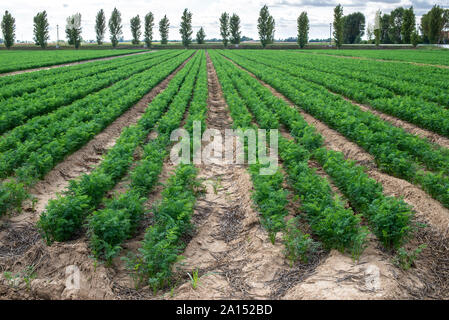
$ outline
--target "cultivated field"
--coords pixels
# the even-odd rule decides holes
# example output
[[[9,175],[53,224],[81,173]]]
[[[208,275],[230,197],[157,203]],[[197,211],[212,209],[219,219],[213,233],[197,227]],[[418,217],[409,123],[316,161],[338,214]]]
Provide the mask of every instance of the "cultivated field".
[[[290,50],[170,50],[151,51],[113,50],[58,51],[0,52],[0,133],[0,299],[449,299],[449,286],[449,52],[440,50],[328,50],[312,51]],[[209,151],[221,149],[221,139],[229,129],[266,129],[269,134],[279,132],[279,137],[258,138],[258,150],[268,151],[280,164],[272,174],[259,174],[268,167],[267,157],[259,153],[255,163],[232,164],[222,161],[221,154]],[[189,160],[203,151],[203,161],[175,165],[172,133],[179,128],[185,129],[181,144]],[[248,158],[251,150],[249,137],[241,140]],[[240,144],[230,143],[233,161]],[[216,129],[212,144],[207,133]],[[63,65],[85,59],[85,63]],[[272,141],[279,143],[275,154]],[[195,133],[204,137],[195,141]],[[43,70],[26,70],[54,66]]]

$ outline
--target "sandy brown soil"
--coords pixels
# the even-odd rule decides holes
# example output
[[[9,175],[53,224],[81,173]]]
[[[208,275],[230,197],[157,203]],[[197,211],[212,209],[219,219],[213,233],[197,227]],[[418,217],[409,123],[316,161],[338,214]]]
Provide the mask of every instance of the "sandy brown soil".
[[[6,73],[2,73],[1,72],[0,77],[7,76],[17,75],[20,74],[33,72],[37,71],[54,69],[55,68],[71,66],[88,63],[90,62],[103,61],[110,60],[122,57],[135,55],[146,54],[152,51],[145,51],[143,52],[133,53],[110,57],[101,58],[85,60],[77,62],[62,64],[55,65],[44,67],[22,70]]]
[[[126,287],[122,288],[115,282],[114,271],[94,262],[90,255],[87,239],[83,236],[76,240],[64,243],[56,243],[49,247],[44,244],[35,227],[36,222],[43,211],[49,199],[55,198],[57,193],[62,191],[68,186],[68,181],[81,175],[92,171],[94,165],[99,163],[103,154],[114,145],[123,128],[137,122],[152,99],[166,88],[173,77],[185,64],[187,60],[178,69],[146,95],[135,105],[92,140],[84,147],[70,156],[63,162],[56,167],[33,189],[32,193],[36,200],[34,207],[30,204],[26,206],[23,214],[8,219],[4,218],[1,222],[0,231],[0,299],[118,299],[125,293],[133,290]],[[71,290],[66,280],[72,266],[79,268],[81,279],[80,290]],[[5,277],[5,271],[21,275],[16,288]],[[24,281],[24,271],[27,267],[31,268],[35,276],[28,287]],[[138,297],[143,294],[133,293]]]

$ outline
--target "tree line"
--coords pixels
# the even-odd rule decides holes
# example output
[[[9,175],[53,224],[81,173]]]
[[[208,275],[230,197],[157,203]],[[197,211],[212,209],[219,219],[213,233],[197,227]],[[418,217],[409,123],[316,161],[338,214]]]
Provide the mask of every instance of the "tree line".
[[[435,5],[429,12],[422,16],[419,31],[416,25],[416,18],[413,7],[407,8],[399,7],[388,14],[377,11],[375,25],[369,24],[366,29],[368,41],[377,45],[382,44],[412,43],[415,47],[419,42],[428,43],[441,43],[443,35],[443,30],[449,29],[449,10]],[[344,16],[343,7],[339,4],[334,8],[333,39],[338,49],[344,44],[360,43],[365,33],[365,16],[360,11]],[[110,40],[113,47],[117,47],[123,32],[121,12],[114,8],[108,21],[102,8],[97,14],[95,24],[96,40],[98,45],[103,45],[107,28],[109,28]],[[132,45],[139,45],[141,41],[143,22],[143,41],[148,48],[152,47],[153,40],[154,16],[152,12],[148,12],[142,19],[138,15],[130,19],[130,29],[132,36]],[[229,43],[237,46],[242,40],[240,28],[241,21],[238,15],[225,12],[219,17],[220,33],[224,46],[228,47]],[[268,6],[264,5],[260,10],[257,26],[260,42],[264,48],[274,42],[275,20],[269,12]],[[34,43],[42,48],[46,48],[49,40],[49,25],[46,11],[38,13],[33,19]],[[65,32],[69,44],[78,49],[82,41],[81,13],[77,13],[68,17]],[[5,45],[8,49],[14,44],[15,36],[15,20],[7,10],[2,18],[1,25]],[[192,36],[192,13],[186,8],[182,14],[179,32],[184,46],[188,47],[193,41]],[[308,37],[310,26],[307,12],[302,12],[297,19],[297,36],[296,41],[301,48],[305,47],[309,41]],[[168,41],[170,22],[166,15],[159,22],[159,32],[162,45],[166,45]],[[196,42],[204,45],[206,36],[205,29],[202,26],[196,34]]]
[[[400,7],[395,9],[388,14],[377,11],[374,27],[372,24],[368,24],[367,30],[368,43],[381,44],[411,44],[416,47],[418,43],[437,44],[442,42],[444,35],[444,30],[449,30],[449,9],[444,9],[435,4],[427,13],[422,16],[420,27],[416,27],[416,17],[413,6],[406,8]],[[334,8],[333,36],[336,46],[340,48],[344,43],[349,44],[360,43],[365,31],[365,17],[361,12],[357,12],[344,16],[343,13],[343,7],[339,4]]]

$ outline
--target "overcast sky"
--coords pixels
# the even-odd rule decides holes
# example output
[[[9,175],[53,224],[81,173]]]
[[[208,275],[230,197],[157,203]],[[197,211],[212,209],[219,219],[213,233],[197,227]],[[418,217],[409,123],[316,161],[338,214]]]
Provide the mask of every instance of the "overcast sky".
[[[380,9],[384,12],[389,12],[396,7],[413,5],[418,17],[429,10],[433,4],[438,4],[445,8],[449,8],[449,0],[380,0],[374,1],[352,0],[268,0],[264,1],[252,0],[241,1],[229,0],[192,0],[188,1],[174,0],[117,0],[113,1],[91,0],[79,0],[75,1],[59,0],[2,0],[0,7],[0,15],[6,10],[11,12],[16,20],[16,38],[20,40],[33,40],[33,17],[37,12],[46,10],[49,18],[51,42],[56,40],[56,25],[59,24],[60,32],[60,39],[65,37],[65,20],[67,16],[79,12],[82,16],[82,35],[85,40],[95,39],[95,15],[99,9],[104,9],[108,20],[114,7],[118,8],[122,15],[124,38],[131,39],[129,24],[130,18],[138,14],[142,17],[149,11],[153,12],[157,23],[166,13],[171,23],[169,40],[180,40],[179,25],[183,9],[187,7],[193,14],[194,37],[199,28],[203,26],[208,38],[220,38],[218,19],[222,12],[236,13],[241,17],[242,34],[257,39],[257,21],[259,10],[266,3],[276,21],[275,39],[297,36],[296,20],[301,11],[307,11],[310,19],[310,38],[327,38],[329,34],[329,24],[333,18],[333,9],[339,2],[344,6],[344,14],[360,11],[366,15],[367,22],[373,22],[376,10]],[[155,39],[159,39],[159,32],[156,24]]]

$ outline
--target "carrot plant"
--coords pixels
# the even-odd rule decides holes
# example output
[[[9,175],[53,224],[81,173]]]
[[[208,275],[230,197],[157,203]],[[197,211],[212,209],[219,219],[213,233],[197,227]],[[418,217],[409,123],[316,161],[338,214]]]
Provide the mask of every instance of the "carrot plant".
[[[162,201],[153,208],[154,224],[147,229],[144,240],[138,254],[124,258],[137,284],[146,283],[152,288],[154,292],[171,284],[174,263],[182,259],[181,253],[186,245],[182,238],[193,228],[191,220],[197,196],[201,188],[201,183],[197,179],[197,169],[192,164],[180,164],[173,175],[169,179],[162,193]],[[205,122],[208,95],[207,84],[207,75],[205,54],[203,50],[199,54],[200,64],[187,116],[185,128],[192,131],[193,121]],[[162,129],[160,134],[169,136],[170,130]],[[180,95],[185,99],[188,97]]]

